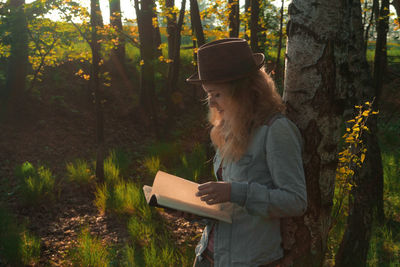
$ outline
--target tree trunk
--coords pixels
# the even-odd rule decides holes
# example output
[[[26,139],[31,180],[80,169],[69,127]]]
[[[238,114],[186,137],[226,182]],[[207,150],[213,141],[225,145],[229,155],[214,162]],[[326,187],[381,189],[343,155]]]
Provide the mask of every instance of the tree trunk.
[[[366,266],[367,256],[369,248],[373,218],[373,211],[376,206],[377,196],[377,189],[383,176],[381,154],[376,134],[377,130],[377,119],[373,117],[368,119],[368,127],[370,131],[362,135],[363,143],[367,149],[365,160],[360,170],[357,170],[353,178],[356,186],[352,190],[349,203],[349,215],[347,219],[347,226],[335,260],[337,266]],[[359,104],[367,101],[371,101],[376,95],[366,57],[365,52],[361,19],[361,4],[359,0],[355,1],[347,0],[347,4],[351,9],[349,14],[350,20],[354,30],[352,44],[350,48],[348,68],[351,68],[352,72],[348,79],[353,82],[358,100],[354,99],[349,109],[355,104]],[[377,108],[377,98],[374,103],[374,108]]]
[[[250,22],[250,45],[253,52],[257,53],[261,53],[263,52],[259,45],[259,38],[258,34],[260,30],[259,22],[260,6],[259,0],[250,0],[251,11]]]
[[[10,34],[9,38],[10,42],[10,55],[8,59],[6,78],[6,85],[4,88],[0,88],[0,122],[4,119],[7,113],[14,115],[16,120],[22,118],[21,110],[24,105],[25,83],[27,73],[28,57],[28,41],[27,22],[24,8],[25,0],[9,0],[9,7],[10,11],[8,21]]]
[[[158,21],[156,26],[153,25],[154,33],[153,31],[154,42],[154,46],[155,56],[158,57],[162,56],[162,49],[160,48],[161,42],[161,35],[159,26]],[[157,21],[158,16],[156,12],[153,11],[153,20],[155,20]]]
[[[321,266],[325,255],[328,234],[331,227],[331,211],[333,203],[334,186],[336,174],[338,145],[341,137],[340,131],[342,115],[348,103],[359,97],[355,89],[364,88],[360,76],[368,74],[368,70],[359,67],[367,66],[365,61],[360,63],[360,56],[365,57],[364,50],[360,51],[354,44],[360,45],[355,40],[363,40],[361,27],[354,27],[349,0],[341,1],[321,0],[318,4],[305,0],[293,0],[289,7],[289,22],[287,28],[287,36],[286,67],[284,93],[283,97],[288,106],[288,115],[298,126],[304,139],[304,150],[303,157],[308,196],[308,209],[303,217],[282,220],[282,234],[285,251],[284,266],[291,264],[295,266]],[[353,34],[353,29],[359,35]]]
[[[375,53],[374,64],[374,76],[375,98],[375,103],[379,103],[380,98],[384,79],[384,77],[387,71],[387,36],[389,28],[389,0],[382,0],[381,4],[382,3],[379,14],[379,19],[377,19],[377,36]],[[384,183],[383,176],[378,177],[377,186],[377,199],[376,203],[378,220],[383,224],[384,218],[383,189]]]
[[[173,60],[175,47],[176,35],[177,30],[176,13],[172,11],[175,5],[175,1],[173,0],[166,0],[167,18],[167,30],[168,50],[168,58],[172,60]]]
[[[375,12],[375,10],[379,9],[379,0],[373,0],[373,4],[371,12],[370,19],[366,28],[364,36],[365,48],[367,51],[368,47],[369,31],[373,23]],[[364,2],[367,3],[367,2],[368,1]]]
[[[240,11],[239,6],[239,0],[228,0],[229,8],[229,36],[232,37],[238,37],[239,35],[240,19],[239,15]]]
[[[102,26],[102,18],[99,4],[99,0],[91,0],[91,12],[90,21],[92,30],[91,31],[91,41],[90,45],[92,54],[92,64],[91,83],[95,96],[96,124],[96,141],[97,145],[96,166],[96,176],[99,181],[104,181],[104,159],[105,155],[104,146],[104,123],[103,100],[103,95],[100,83],[100,45],[98,41],[99,40],[97,32],[98,27]]]
[[[392,3],[391,3],[394,7],[396,11],[397,17],[398,20],[400,17],[400,0],[392,0]]]
[[[138,0],[135,0],[135,6],[137,17],[139,33],[141,57],[141,66],[140,89],[140,104],[143,111],[145,111],[147,116],[153,124],[153,129],[158,135],[158,128],[156,107],[157,103],[155,92],[154,69],[154,61],[155,57],[154,44],[154,28],[152,24],[154,1],[150,0],[142,0],[140,8]]]
[[[198,4],[197,0],[190,0],[190,15],[191,21],[195,34],[197,41],[197,46],[199,47],[204,44],[205,44],[205,39],[202,25],[201,20]]]
[[[244,4],[245,12],[245,16],[246,18],[250,18],[251,16],[251,5],[250,0],[245,0],[245,6]],[[250,21],[247,19],[244,25],[245,31],[245,38],[246,40],[250,40],[250,37],[247,33],[250,28]]]
[[[282,3],[280,11],[280,23],[279,36],[278,47],[277,56],[274,69],[276,79],[278,79],[281,77],[281,73],[282,73],[279,68],[280,63],[281,51],[282,47],[283,31],[283,20],[284,4],[284,0],[281,0]]]
[[[113,63],[115,63],[121,66],[124,66],[125,58],[125,38],[123,34],[122,35],[123,29],[122,21],[121,17],[121,13],[120,0],[109,0],[110,12],[110,22],[111,26],[115,28],[118,34],[117,33],[118,41],[118,45],[112,49],[112,53]]]
[[[171,52],[171,56],[172,61],[168,67],[167,94],[167,109],[169,117],[171,118],[172,110],[173,109],[172,96],[173,93],[176,89],[178,80],[180,63],[180,53],[181,35],[181,31],[183,23],[185,11],[186,0],[182,0],[181,5],[178,22],[174,24],[176,26],[173,38],[174,38],[173,45]]]

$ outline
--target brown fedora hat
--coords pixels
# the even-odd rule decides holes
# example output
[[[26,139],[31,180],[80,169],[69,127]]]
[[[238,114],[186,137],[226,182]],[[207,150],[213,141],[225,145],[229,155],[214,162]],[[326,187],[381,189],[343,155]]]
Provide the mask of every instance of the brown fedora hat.
[[[198,60],[198,71],[185,80],[190,83],[219,82],[226,82],[231,81],[245,77],[264,66],[265,56],[261,53],[253,53],[246,40],[238,38],[227,38],[214,41],[203,45],[199,47],[197,56]]]

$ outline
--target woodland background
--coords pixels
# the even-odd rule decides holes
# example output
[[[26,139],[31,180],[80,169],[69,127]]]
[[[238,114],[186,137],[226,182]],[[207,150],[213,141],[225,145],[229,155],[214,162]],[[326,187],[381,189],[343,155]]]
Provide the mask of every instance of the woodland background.
[[[120,0],[109,0],[109,10],[100,10],[98,0],[81,3],[69,0],[38,0],[28,3],[23,0],[2,0],[0,4],[0,266],[192,266],[195,246],[201,234],[202,225],[180,218],[174,211],[150,208],[145,203],[141,188],[145,184],[150,184],[159,169],[199,182],[214,180],[211,166],[213,151],[208,135],[207,110],[204,91],[199,87],[185,83],[185,79],[196,70],[196,49],[206,42],[226,37],[240,37],[248,40],[254,52],[263,52],[266,57],[266,69],[273,77],[288,106],[288,116],[299,126],[305,141],[304,162],[307,181],[309,207],[304,217],[283,220],[285,264],[297,266],[399,266],[400,258],[400,91],[400,32],[399,28],[400,0],[331,1],[323,0],[314,2],[295,0],[291,2],[262,0],[193,0],[177,2],[173,0],[132,0],[136,19],[122,17]],[[110,24],[103,23],[102,13],[110,13]]]

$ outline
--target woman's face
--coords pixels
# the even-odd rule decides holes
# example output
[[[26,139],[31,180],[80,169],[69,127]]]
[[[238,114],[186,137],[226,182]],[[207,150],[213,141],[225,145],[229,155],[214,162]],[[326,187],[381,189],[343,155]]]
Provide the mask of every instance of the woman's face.
[[[206,83],[208,84],[203,84],[203,88],[207,94],[208,101],[210,109],[211,108],[215,108],[220,115],[222,118],[224,114],[224,111],[226,111],[228,107],[228,102],[230,98],[229,93],[229,85],[227,84],[220,84]]]

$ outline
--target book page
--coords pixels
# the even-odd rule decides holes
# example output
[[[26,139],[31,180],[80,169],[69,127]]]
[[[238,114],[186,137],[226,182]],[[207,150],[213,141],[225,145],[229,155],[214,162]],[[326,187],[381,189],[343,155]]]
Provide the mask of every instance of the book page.
[[[196,214],[201,216],[210,217],[229,222],[231,222],[231,203],[227,203],[210,205],[200,200],[200,198],[195,195],[198,191],[199,184],[161,171],[158,171],[155,178],[151,192],[147,198],[151,198],[152,194],[156,196],[158,204],[172,208]],[[151,187],[148,187],[143,190],[149,191]]]

